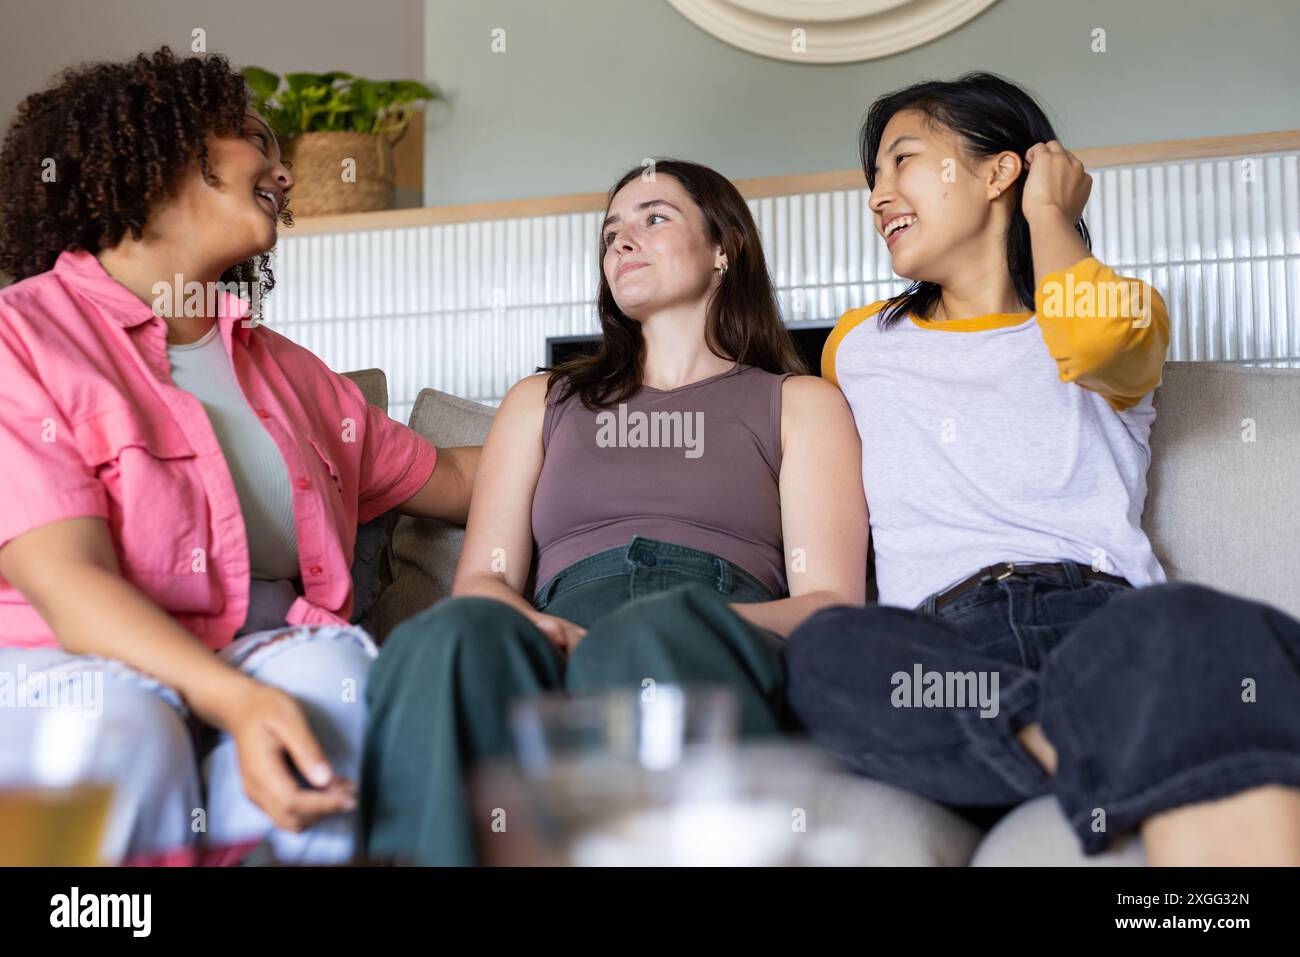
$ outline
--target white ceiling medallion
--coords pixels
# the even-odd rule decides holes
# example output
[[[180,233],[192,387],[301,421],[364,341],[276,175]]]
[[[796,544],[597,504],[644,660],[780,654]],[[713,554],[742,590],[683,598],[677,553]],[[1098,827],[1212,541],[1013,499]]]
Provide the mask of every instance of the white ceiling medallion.
[[[869,60],[911,49],[958,28],[997,0],[667,0],[677,11],[705,31],[727,43],[753,53],[796,62],[839,63]]]

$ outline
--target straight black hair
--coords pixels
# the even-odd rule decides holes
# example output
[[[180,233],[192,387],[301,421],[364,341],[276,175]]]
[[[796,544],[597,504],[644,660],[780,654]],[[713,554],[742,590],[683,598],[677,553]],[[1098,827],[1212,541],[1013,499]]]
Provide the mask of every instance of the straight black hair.
[[[1012,82],[988,72],[970,72],[950,81],[924,81],[878,98],[867,111],[860,133],[860,154],[868,185],[874,189],[876,156],[888,122],[900,111],[915,110],[959,136],[968,154],[981,159],[1009,150],[1023,158],[1032,145],[1057,138],[1049,119],[1031,95]],[[1027,170],[1025,166],[1013,186],[1013,211],[1006,238],[1007,262],[1017,296],[1027,310],[1035,307],[1035,284],[1029,226],[1020,205]],[[882,329],[891,327],[911,313],[927,318],[940,299],[941,289],[935,282],[915,281],[901,294],[888,300],[877,321]],[[1082,219],[1075,226],[1089,250],[1092,239]]]

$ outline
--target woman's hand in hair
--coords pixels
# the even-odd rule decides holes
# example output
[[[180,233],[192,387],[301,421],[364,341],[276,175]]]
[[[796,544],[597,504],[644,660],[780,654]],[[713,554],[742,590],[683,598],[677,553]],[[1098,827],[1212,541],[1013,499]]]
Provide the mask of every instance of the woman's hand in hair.
[[[1025,160],[1028,170],[1022,197],[1022,210],[1032,229],[1035,220],[1045,215],[1061,217],[1073,227],[1081,218],[1091,190],[1092,178],[1086,171],[1081,161],[1056,139],[1043,143],[1037,143],[1026,152]]]
[[[536,612],[528,617],[538,629],[558,648],[565,654],[570,654],[586,634],[586,629],[568,620],[543,613]]]
[[[1092,180],[1079,160],[1055,140],[1033,145],[1025,155],[1029,169],[1022,195],[1022,211],[1029,225],[1031,249],[1036,290],[1041,289],[1047,276],[1071,267],[1090,256],[1090,251],[1076,228],[1090,195]]]

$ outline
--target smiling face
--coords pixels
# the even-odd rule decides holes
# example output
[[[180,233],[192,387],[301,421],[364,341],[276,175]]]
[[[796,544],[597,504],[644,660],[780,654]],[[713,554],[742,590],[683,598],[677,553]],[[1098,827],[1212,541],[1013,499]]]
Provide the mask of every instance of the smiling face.
[[[704,215],[675,177],[660,173],[650,183],[636,176],[619,190],[610,204],[602,233],[604,277],[622,314],[639,321],[654,312],[673,307],[701,304],[718,280],[718,268],[727,260],[720,246],[710,240]]]
[[[269,250],[275,245],[278,224],[294,179],[283,164],[278,143],[265,121],[250,108],[246,113],[240,136],[207,136],[208,164],[214,179],[206,183],[194,161],[191,174],[180,179],[174,197],[152,217],[159,231],[187,245],[196,244],[206,258],[220,262],[225,269]]]
[[[1006,210],[999,211],[994,202],[998,189],[1005,191],[1019,173],[1019,161],[1012,152],[975,160],[966,154],[958,136],[913,109],[896,113],[886,125],[875,161],[875,180],[869,200],[878,233],[885,238],[896,274],[910,280],[940,283],[984,252],[989,243],[1004,244]]]

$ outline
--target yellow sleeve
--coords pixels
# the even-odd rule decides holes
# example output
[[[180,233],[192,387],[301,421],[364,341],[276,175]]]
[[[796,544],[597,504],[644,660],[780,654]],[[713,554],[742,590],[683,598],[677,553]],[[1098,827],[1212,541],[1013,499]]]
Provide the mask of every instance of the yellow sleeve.
[[[1117,412],[1132,407],[1158,385],[1171,334],[1166,306],[1159,293],[1141,280],[1121,277],[1092,256],[1071,267],[1048,275],[1036,293],[1036,314],[1047,348],[1057,363],[1059,378],[1102,395]]]
[[[882,300],[867,306],[850,310],[844,313],[833,328],[824,345],[821,357],[821,376],[839,387],[836,371],[836,356],[839,345],[848,333],[860,323],[877,314],[884,306],[886,301]]]

